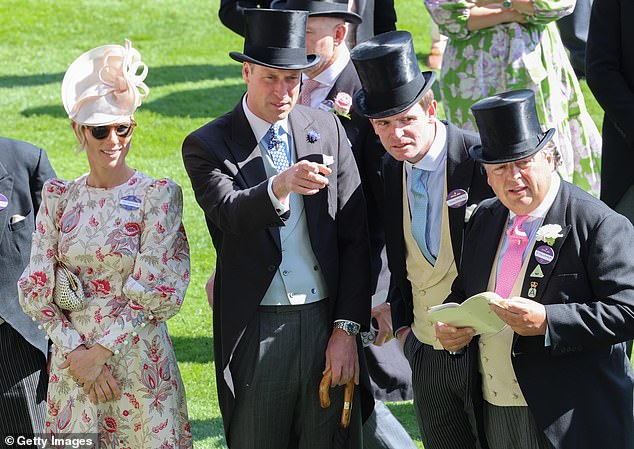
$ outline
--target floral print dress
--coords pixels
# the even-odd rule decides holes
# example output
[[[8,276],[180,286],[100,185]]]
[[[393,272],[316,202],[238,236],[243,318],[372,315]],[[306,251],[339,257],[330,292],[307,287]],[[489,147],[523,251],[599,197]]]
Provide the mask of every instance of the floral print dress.
[[[168,179],[156,180],[136,172],[125,184],[111,188],[97,188],[87,185],[85,175],[71,182],[53,178],[45,184],[33,238],[30,264],[19,279],[20,301],[26,313],[38,320],[52,342],[52,358],[48,395],[47,431],[57,435],[70,433],[99,434],[100,448],[192,448],[184,388],[165,321],[179,311],[189,282],[189,249],[182,222],[182,193],[180,187]],[[93,405],[65,369],[59,368],[66,355],[82,344],[88,347],[99,343],[114,353],[107,363],[119,384],[122,394],[121,400]],[[51,298],[54,285],[54,258],[57,254],[81,280],[88,304],[83,310],[74,312],[60,310]]]
[[[532,89],[535,93],[539,118],[543,126],[557,129],[553,140],[562,156],[562,165],[558,168],[562,177],[598,197],[600,186],[601,136],[586,108],[581,90],[562,43],[554,21],[568,14],[574,9],[575,0],[534,0],[535,16],[527,16],[528,22],[524,24],[514,23],[501,24],[481,30],[469,31],[467,25],[471,7],[475,4],[466,0],[424,0],[433,19],[439,26],[441,33],[450,37],[443,59],[440,80],[441,97],[448,120],[465,129],[475,130],[475,121],[470,111],[471,105],[482,98],[506,91],[521,89]]]

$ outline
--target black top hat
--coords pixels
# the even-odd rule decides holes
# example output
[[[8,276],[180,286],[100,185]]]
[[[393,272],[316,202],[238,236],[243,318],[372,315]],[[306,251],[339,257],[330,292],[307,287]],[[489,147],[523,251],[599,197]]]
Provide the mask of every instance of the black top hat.
[[[230,56],[235,60],[241,62],[249,62],[268,67],[286,70],[301,70],[311,67],[319,62],[319,55],[306,55],[306,48],[305,39],[308,14],[306,11],[296,11],[253,8],[244,10],[245,30],[244,53],[230,52]]]
[[[494,164],[514,161],[529,157],[544,147],[552,138],[555,132],[553,127],[544,133],[540,125],[535,104],[534,91],[525,89],[506,92],[482,99],[470,107],[475,118],[481,139],[482,145],[475,145],[469,149],[469,153],[472,158],[483,163]]]
[[[347,0],[280,0],[271,2],[271,7],[278,9],[297,10],[303,10],[308,11],[310,17],[336,17],[344,19],[347,22],[358,24],[362,22],[362,17],[353,12],[348,11],[348,4]]]
[[[351,57],[360,79],[362,87],[354,95],[355,106],[362,115],[369,118],[382,118],[398,114],[408,109],[422,98],[432,85],[436,77],[435,72],[421,72],[418,63],[413,45],[412,35],[405,31],[392,31],[374,37],[356,46],[351,52]]]

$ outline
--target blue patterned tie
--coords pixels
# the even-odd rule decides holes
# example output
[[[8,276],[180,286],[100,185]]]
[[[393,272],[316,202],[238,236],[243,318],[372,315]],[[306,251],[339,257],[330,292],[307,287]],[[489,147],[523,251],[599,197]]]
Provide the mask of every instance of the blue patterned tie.
[[[429,201],[424,179],[426,171],[413,166],[411,173],[411,183],[412,203],[410,207],[412,219],[412,232],[413,236],[426,259],[433,265],[437,259],[430,253],[427,244],[427,220]]]
[[[276,124],[272,124],[267,133],[268,139],[268,152],[273,164],[277,171],[279,173],[289,168],[290,164],[288,154],[288,146],[284,139],[281,138],[279,133],[280,129],[280,125]]]

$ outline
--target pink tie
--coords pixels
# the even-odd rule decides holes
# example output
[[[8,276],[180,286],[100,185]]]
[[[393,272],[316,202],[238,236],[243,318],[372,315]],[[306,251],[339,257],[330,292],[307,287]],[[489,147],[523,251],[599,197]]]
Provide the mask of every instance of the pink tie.
[[[525,215],[521,216],[516,216],[512,227],[507,231],[508,243],[507,248],[503,256],[497,280],[495,292],[503,298],[507,298],[511,292],[521,268],[523,255],[528,243],[528,236],[521,226],[530,216]]]
[[[316,89],[321,86],[321,83],[312,79],[307,78],[303,80],[300,94],[299,103],[311,107],[311,93]]]

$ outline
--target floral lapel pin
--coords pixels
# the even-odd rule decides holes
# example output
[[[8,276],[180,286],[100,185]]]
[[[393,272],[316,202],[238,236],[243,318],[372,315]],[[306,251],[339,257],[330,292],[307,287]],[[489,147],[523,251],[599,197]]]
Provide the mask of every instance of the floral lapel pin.
[[[542,241],[552,247],[554,244],[557,238],[563,237],[562,230],[562,226],[558,224],[548,224],[540,227],[537,231],[536,237],[536,241]]]
[[[335,97],[331,111],[337,115],[350,119],[350,111],[352,104],[352,97],[347,93],[343,92],[339,92]]]
[[[307,133],[306,137],[306,141],[312,144],[320,140],[320,134],[317,132],[313,130],[311,130]]]

